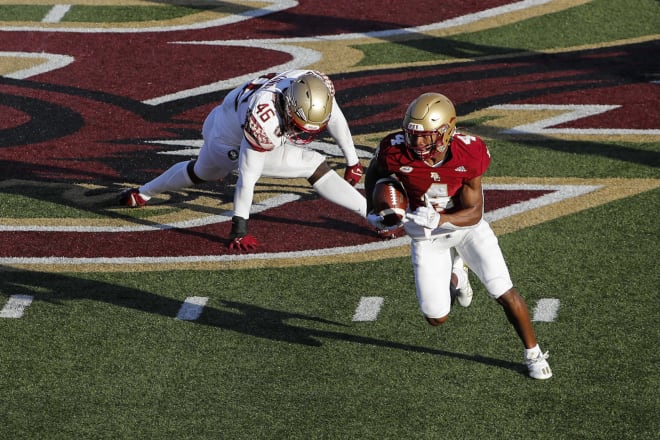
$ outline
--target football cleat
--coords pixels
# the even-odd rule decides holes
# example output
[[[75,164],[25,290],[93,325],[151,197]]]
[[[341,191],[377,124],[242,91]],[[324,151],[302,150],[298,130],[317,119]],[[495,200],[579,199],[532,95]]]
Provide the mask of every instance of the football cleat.
[[[140,207],[146,205],[147,199],[141,195],[138,188],[131,188],[121,192],[118,197],[119,204],[122,206],[133,207]]]
[[[456,298],[461,306],[466,307],[470,306],[472,300],[473,294],[473,290],[470,283],[468,275],[468,269],[467,265],[463,265],[461,269],[458,270],[461,272],[455,272],[458,279],[458,284],[456,288],[457,292]]]
[[[537,379],[548,379],[552,377],[552,372],[547,359],[549,357],[548,352],[544,353],[540,351],[525,359],[526,363],[529,373],[530,377]]]

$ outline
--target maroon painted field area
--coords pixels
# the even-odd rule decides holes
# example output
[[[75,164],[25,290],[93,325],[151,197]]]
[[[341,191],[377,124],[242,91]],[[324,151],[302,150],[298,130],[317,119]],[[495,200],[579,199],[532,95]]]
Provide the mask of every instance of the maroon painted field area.
[[[251,41],[383,31],[434,23],[513,3],[505,0],[439,2],[424,0],[412,7],[406,2],[359,2],[339,0],[330,9],[324,1],[304,1],[294,8],[223,26],[177,31],[107,33],[0,31],[3,52],[63,55],[73,59],[67,66],[24,78],[0,77],[0,169],[3,180],[16,179],[40,182],[87,183],[112,189],[146,182],[182,158],[157,154],[165,149],[164,143],[199,139],[201,125],[208,111],[223,99],[230,87],[185,95],[154,104],[157,98],[258,72],[292,61],[292,54],[264,45],[249,45]],[[657,52],[659,43],[654,41],[552,54],[532,54],[485,60],[410,67],[402,66],[332,74],[338,98],[355,136],[397,129],[405,105],[425,90],[448,90],[460,116],[498,104],[619,104],[617,109],[560,125],[569,128],[649,129],[660,126],[660,113],[647,110],[657,107],[657,85],[629,73],[652,71],[655,61],[647,54]],[[225,254],[229,223],[221,223],[202,227],[141,232],[103,233],[0,231],[0,257],[93,257]],[[282,252],[347,246],[378,241],[364,220],[316,198],[306,198],[254,215],[249,228],[263,244],[259,252]],[[488,211],[540,195],[533,191],[487,191]],[[193,42],[235,40],[233,45],[192,44]]]

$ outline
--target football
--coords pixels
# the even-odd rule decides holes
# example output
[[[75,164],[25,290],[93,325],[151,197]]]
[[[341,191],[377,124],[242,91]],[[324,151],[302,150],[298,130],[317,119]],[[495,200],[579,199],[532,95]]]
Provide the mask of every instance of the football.
[[[372,195],[373,207],[373,211],[384,218],[383,223],[388,226],[394,226],[400,223],[404,219],[408,203],[408,199],[403,186],[400,181],[392,177],[388,177],[377,180]]]

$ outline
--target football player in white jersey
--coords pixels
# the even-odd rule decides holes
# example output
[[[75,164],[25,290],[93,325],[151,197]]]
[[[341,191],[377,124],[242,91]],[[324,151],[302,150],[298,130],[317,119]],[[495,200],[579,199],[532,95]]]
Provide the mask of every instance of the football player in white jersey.
[[[409,202],[408,220],[404,225],[407,234],[412,238],[411,251],[418,302],[421,310],[429,324],[437,326],[447,321],[451,306],[450,280],[457,284],[459,303],[465,306],[471,302],[472,289],[463,290],[468,275],[461,272],[462,258],[482,282],[490,296],[500,304],[524,345],[524,354],[530,376],[537,379],[551,378],[552,373],[545,354],[539,348],[526,303],[514,286],[495,234],[483,217],[484,202],[481,178],[490,164],[490,154],[483,140],[478,137],[456,132],[456,113],[452,102],[444,95],[437,93],[426,93],[421,95],[408,106],[403,121],[403,130],[386,136],[382,141],[366,172],[365,185],[369,210],[371,206],[370,199],[375,183],[380,178],[394,175],[403,183]],[[371,213],[367,216],[375,227],[381,227],[382,217]]]
[[[163,192],[179,190],[196,184],[223,179],[232,171],[238,169],[238,176],[234,196],[234,209],[229,247],[238,250],[251,250],[258,246],[257,238],[248,233],[247,226],[256,182],[262,176],[278,178],[306,178],[320,196],[366,218],[366,199],[354,187],[363,175],[363,168],[358,159],[347,121],[336,101],[334,87],[330,79],[321,72],[310,70],[294,70],[285,72],[263,75],[232,90],[219,105],[212,110],[204,122],[202,131],[204,143],[196,160],[179,162],[151,181],[139,187],[123,191],[119,197],[119,203],[125,206],[142,206],[152,197]],[[322,154],[300,146],[308,143],[326,128],[343,152],[347,165],[343,179],[330,168]]]

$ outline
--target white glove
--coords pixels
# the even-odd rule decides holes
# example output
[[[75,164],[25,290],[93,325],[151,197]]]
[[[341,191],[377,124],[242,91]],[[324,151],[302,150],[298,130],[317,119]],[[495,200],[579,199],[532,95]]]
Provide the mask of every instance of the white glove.
[[[388,231],[397,229],[402,225],[400,224],[390,226],[383,224],[384,217],[373,212],[370,212],[367,216],[367,221],[375,228],[380,231]]]
[[[440,222],[440,215],[431,205],[418,207],[413,213],[407,213],[406,217],[418,225],[428,229],[433,229],[437,228]]]

